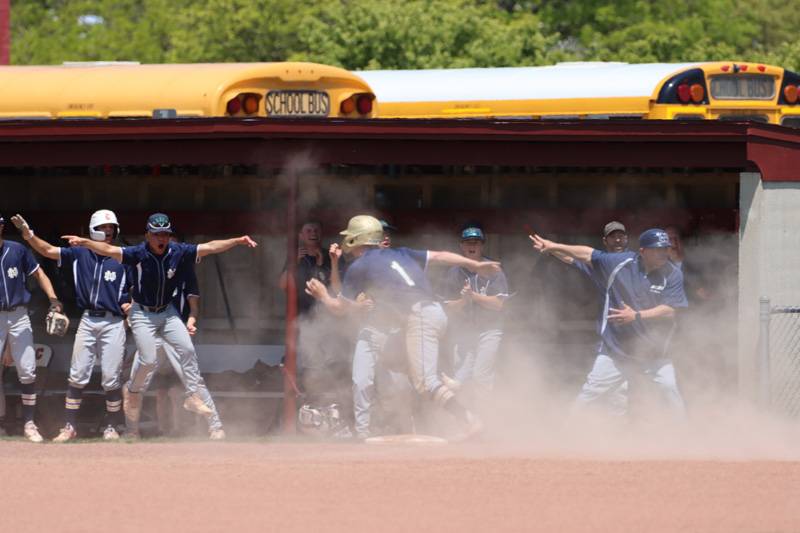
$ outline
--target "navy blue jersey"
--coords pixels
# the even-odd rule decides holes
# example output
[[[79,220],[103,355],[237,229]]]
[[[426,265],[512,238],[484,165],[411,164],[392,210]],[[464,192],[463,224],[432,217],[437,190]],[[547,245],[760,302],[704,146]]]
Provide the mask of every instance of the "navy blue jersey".
[[[381,248],[375,247],[368,250],[349,265],[342,281],[342,295],[354,301],[360,293],[364,293],[374,301],[376,314],[406,316],[415,303],[434,300],[426,274],[428,252],[403,248]]]
[[[124,316],[120,304],[129,302],[128,284],[126,268],[114,259],[96,254],[87,248],[79,247],[66,248],[60,248],[59,266],[71,265],[72,269],[77,305],[80,309],[105,310],[119,316]]]
[[[151,252],[144,241],[138,245],[122,248],[123,256],[123,264],[131,266],[133,275],[131,296],[135,302],[148,307],[161,307],[170,303],[173,294],[179,282],[185,274],[185,270],[191,267],[191,263],[196,262],[197,258],[197,245],[193,244],[170,242],[162,255],[158,256]]]
[[[684,308],[688,305],[683,285],[683,274],[670,262],[658,269],[646,274],[641,256],[634,252],[610,253],[595,250],[592,254],[592,271],[597,283],[603,287],[605,296],[605,303],[599,329],[602,340],[601,350],[606,351],[611,355],[645,358],[667,356],[670,342],[675,329],[675,322],[670,320],[638,320],[622,325],[609,322],[607,317],[610,308],[621,309],[625,303],[636,311],[646,310],[660,305],[666,305],[676,309]]]
[[[298,314],[304,314],[309,312],[316,305],[316,300],[305,292],[306,284],[310,279],[317,279],[325,285],[329,287],[331,274],[331,261],[328,253],[323,252],[322,257],[322,264],[318,265],[315,257],[308,255],[304,256],[297,264],[296,271],[296,293],[298,309]],[[344,263],[340,260],[340,267]]]
[[[5,240],[0,248],[0,278],[2,285],[0,292],[0,310],[6,310],[11,307],[27,305],[30,300],[31,295],[26,286],[26,280],[40,267],[29,248],[19,243]]]
[[[189,263],[189,268],[184,270],[184,273],[172,295],[172,303],[185,323],[188,319],[190,314],[190,309],[188,301],[189,296],[199,297],[200,295],[197,279],[193,263]]]
[[[501,271],[488,278],[483,277],[463,267],[453,266],[448,271],[445,278],[445,295],[448,299],[455,300],[460,298],[462,289],[468,282],[473,292],[487,296],[508,297],[508,287],[505,274]],[[464,308],[464,313],[454,315],[463,318],[469,323],[482,331],[499,327],[502,320],[501,312],[491,310],[473,302]]]

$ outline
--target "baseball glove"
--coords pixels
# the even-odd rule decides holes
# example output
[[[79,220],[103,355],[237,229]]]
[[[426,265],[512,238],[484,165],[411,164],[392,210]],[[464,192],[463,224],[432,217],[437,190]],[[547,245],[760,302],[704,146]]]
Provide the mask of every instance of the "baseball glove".
[[[51,304],[48,312],[46,316],[46,332],[51,335],[64,336],[68,330],[69,324],[69,320],[67,316],[63,314],[63,306],[61,302],[56,299],[51,299]]]

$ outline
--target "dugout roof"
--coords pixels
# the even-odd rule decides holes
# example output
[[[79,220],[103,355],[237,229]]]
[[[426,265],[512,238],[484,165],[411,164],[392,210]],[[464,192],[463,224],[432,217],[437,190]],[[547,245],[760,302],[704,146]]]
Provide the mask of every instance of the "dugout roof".
[[[340,120],[204,119],[163,120],[149,119],[26,121],[5,122],[0,127],[0,167],[98,165],[256,164],[282,168],[290,154],[302,151],[310,153],[318,164],[433,164],[592,167],[715,167],[761,172],[764,181],[800,181],[800,132],[772,125],[710,121],[608,121]]]

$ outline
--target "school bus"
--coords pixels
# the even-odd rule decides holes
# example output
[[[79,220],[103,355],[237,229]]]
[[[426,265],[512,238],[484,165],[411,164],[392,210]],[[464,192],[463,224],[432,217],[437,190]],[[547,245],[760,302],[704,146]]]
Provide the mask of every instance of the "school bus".
[[[54,66],[0,66],[0,119],[63,119],[140,117],[163,118],[192,117],[324,117],[367,118],[373,116],[375,96],[368,85],[357,76],[343,69],[319,64],[295,62],[194,64],[140,64],[133,62],[77,62]]]
[[[780,67],[756,63],[730,62],[634,64],[615,62],[560,63],[554,66],[530,67],[376,71],[357,72],[374,90],[378,100],[379,118],[464,117],[480,118],[587,119],[628,118],[633,119],[716,120],[748,120],[800,128],[800,75]]]

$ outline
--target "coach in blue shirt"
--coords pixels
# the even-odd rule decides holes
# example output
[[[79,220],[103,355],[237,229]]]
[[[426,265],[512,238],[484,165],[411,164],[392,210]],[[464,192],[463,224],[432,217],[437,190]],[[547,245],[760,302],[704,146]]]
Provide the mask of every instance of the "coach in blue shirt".
[[[682,416],[684,412],[684,403],[678,389],[674,367],[669,357],[670,344],[675,330],[675,310],[687,307],[682,272],[669,261],[668,254],[670,243],[667,233],[661,229],[654,228],[641,233],[639,252],[606,253],[586,246],[555,243],[534,234],[531,238],[535,249],[543,253],[566,254],[581,262],[592,265],[592,275],[604,293],[604,304],[600,322],[598,326],[601,342],[593,367],[577,399],[578,407],[627,393],[628,379],[633,383],[649,381],[656,385],[662,396],[665,406]],[[622,415],[627,413],[627,403],[611,405],[612,413]]]

